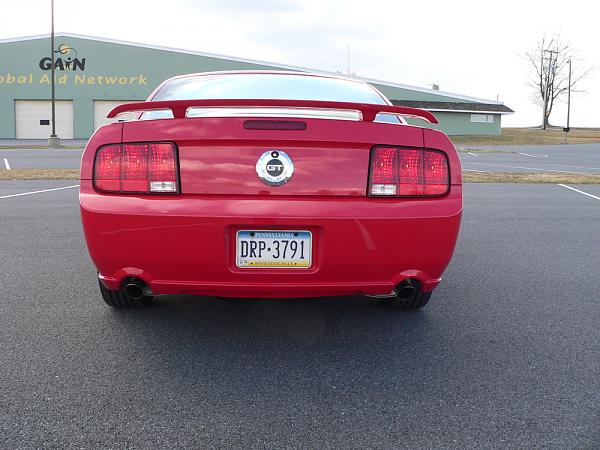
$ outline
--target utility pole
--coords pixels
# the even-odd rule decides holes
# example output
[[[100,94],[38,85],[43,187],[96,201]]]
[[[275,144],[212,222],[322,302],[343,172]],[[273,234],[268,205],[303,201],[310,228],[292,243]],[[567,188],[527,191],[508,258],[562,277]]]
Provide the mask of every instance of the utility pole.
[[[570,117],[571,95],[571,79],[572,73],[571,60],[569,60],[569,66],[568,87],[568,94],[567,121],[566,126],[564,129],[564,142],[566,145],[567,141],[567,135],[570,131]]]
[[[50,40],[51,44],[51,104],[51,124],[52,130],[51,135],[48,140],[48,145],[52,147],[59,146],[60,144],[60,138],[56,134],[56,126],[55,122],[56,117],[55,102],[56,104],[55,95],[55,60],[54,17],[54,0],[51,0],[51,36]]]

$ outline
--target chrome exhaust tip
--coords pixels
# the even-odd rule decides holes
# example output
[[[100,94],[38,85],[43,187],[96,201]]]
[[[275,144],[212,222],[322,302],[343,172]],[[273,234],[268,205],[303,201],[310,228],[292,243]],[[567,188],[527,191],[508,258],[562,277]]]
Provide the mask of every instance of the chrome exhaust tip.
[[[152,292],[150,288],[144,281],[138,279],[134,279],[128,281],[123,288],[125,295],[129,298],[133,300],[137,300],[141,299],[146,296],[152,296]]]
[[[398,292],[394,288],[390,293],[386,294],[380,294],[370,295],[366,295],[366,297],[378,299],[383,299],[396,297],[398,294]]]

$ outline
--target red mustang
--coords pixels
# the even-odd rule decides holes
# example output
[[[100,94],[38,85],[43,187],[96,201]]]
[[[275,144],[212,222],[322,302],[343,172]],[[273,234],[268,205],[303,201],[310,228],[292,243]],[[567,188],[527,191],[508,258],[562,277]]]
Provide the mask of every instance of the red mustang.
[[[363,294],[404,310],[425,306],[451,258],[459,230],[462,207],[461,167],[456,151],[444,132],[408,125],[405,116],[438,123],[432,114],[423,110],[394,106],[371,85],[348,79],[302,73],[253,71],[207,73],[174,77],[161,84],[145,102],[117,106],[108,117],[135,112],[135,120],[106,125],[94,132],[82,157],[80,199],[83,226],[90,255],[97,268],[102,296],[111,307],[141,307],[157,294],[192,294],[209,296],[279,298],[353,295]]]

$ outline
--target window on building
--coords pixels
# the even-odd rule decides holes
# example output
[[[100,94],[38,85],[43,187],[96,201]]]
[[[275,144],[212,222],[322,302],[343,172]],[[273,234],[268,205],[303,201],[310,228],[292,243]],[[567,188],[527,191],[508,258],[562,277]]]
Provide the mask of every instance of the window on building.
[[[471,114],[471,122],[478,123],[494,123],[494,115],[490,114]]]

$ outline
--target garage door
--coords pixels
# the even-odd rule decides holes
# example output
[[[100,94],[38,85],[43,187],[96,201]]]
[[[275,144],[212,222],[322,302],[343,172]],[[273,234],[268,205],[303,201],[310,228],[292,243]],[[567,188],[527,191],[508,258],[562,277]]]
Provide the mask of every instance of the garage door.
[[[121,104],[134,102],[136,101],[121,101],[99,100],[94,100],[94,130],[103,125],[115,122],[118,120],[129,120],[133,117],[133,113],[128,113],[120,115],[118,118],[108,119],[106,116],[112,109]]]
[[[15,100],[16,139],[47,139],[51,134],[52,128],[50,124],[51,118],[51,101],[24,100]],[[63,139],[73,139],[73,102],[62,100],[56,102],[55,113],[56,111],[56,132],[59,137]]]

